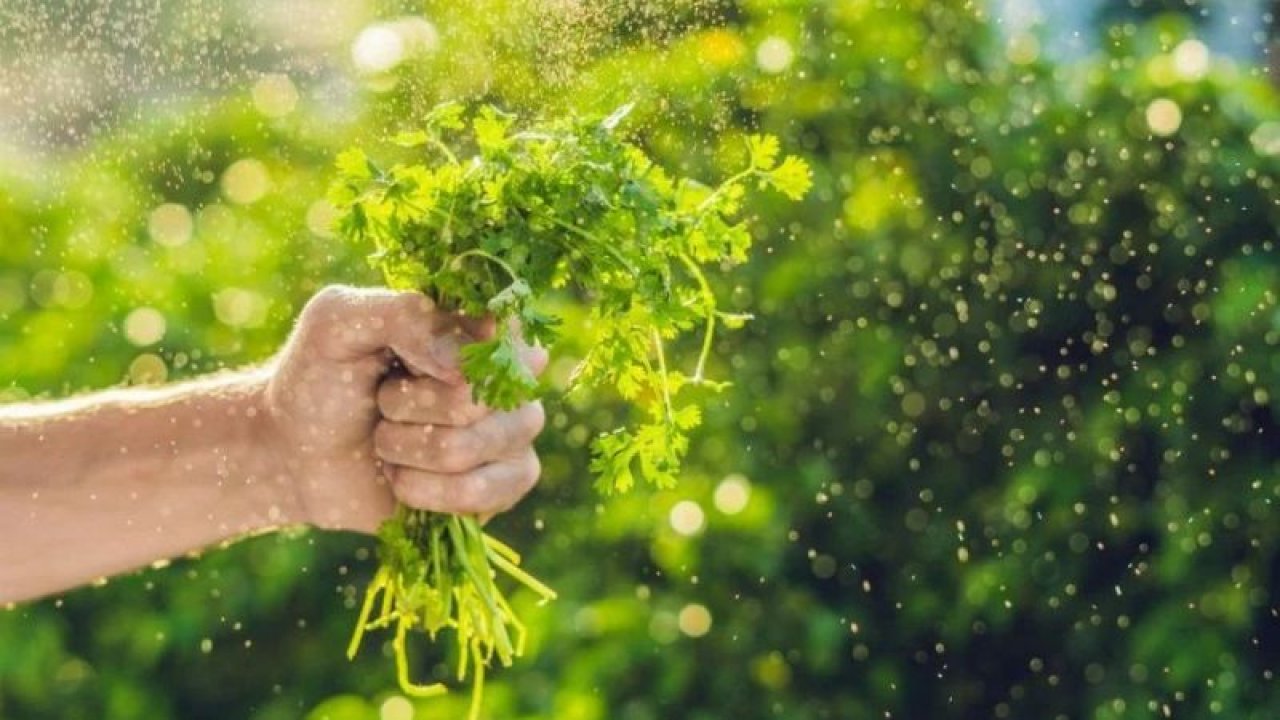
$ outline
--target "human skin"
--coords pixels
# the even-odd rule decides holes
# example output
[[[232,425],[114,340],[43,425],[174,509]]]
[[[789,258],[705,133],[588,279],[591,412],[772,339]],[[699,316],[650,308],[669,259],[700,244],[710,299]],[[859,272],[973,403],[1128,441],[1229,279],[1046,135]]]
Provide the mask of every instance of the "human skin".
[[[55,402],[0,407],[0,603],[32,599],[226,541],[288,525],[306,524],[325,529],[373,532],[399,502],[414,508],[486,516],[510,508],[535,485],[540,469],[532,444],[545,419],[538,402],[502,413],[476,404],[459,368],[458,347],[493,332],[492,323],[442,312],[421,294],[333,287],[318,292],[301,313],[294,331],[277,357],[266,365],[172,387],[116,390]],[[527,348],[524,361],[538,373],[548,360],[543,349]]]

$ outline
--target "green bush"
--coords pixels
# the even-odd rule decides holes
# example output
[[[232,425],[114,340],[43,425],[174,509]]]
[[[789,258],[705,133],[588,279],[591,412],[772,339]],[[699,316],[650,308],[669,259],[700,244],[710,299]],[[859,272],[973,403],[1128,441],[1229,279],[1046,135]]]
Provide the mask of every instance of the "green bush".
[[[1061,67],[993,34],[982,13],[933,2],[740,3],[716,17],[673,13],[646,42],[638,30],[653,18],[612,13],[588,47],[556,47],[557,25],[517,3],[488,2],[432,5],[426,14],[460,40],[378,82],[364,117],[351,126],[260,119],[233,99],[222,116],[166,120],[50,170],[48,185],[6,177],[0,203],[0,374],[14,383],[7,396],[65,392],[155,376],[157,357],[171,379],[263,358],[280,342],[302,300],[325,280],[370,281],[361,254],[308,228],[337,148],[411,124],[414,111],[447,96],[484,97],[526,112],[603,109],[635,97],[646,147],[680,170],[713,179],[740,161],[746,132],[771,131],[814,163],[816,188],[802,206],[760,205],[763,254],[718,288],[728,304],[759,316],[744,330],[720,338],[718,375],[734,377],[735,389],[713,403],[684,482],[676,491],[600,499],[585,473],[585,442],[619,411],[604,398],[578,398],[551,405],[543,489],[493,528],[531,551],[526,563],[562,595],[541,609],[523,597],[533,636],[528,659],[494,678],[487,716],[576,718],[1151,717],[1271,717],[1280,629],[1273,607],[1280,560],[1280,429],[1273,403],[1280,388],[1276,178],[1277,92],[1262,78],[1220,60],[1202,77],[1176,74],[1167,57],[1190,30],[1170,19],[1110,31],[1106,55]],[[370,652],[349,664],[342,654],[358,591],[373,569],[366,538],[303,533],[255,540],[0,614],[0,716],[20,718],[374,718],[397,709],[388,661]],[[219,179],[234,161],[253,157],[267,170],[271,189],[247,205],[229,201]],[[194,212],[192,240],[172,248],[147,231],[152,210],[171,201]],[[164,313],[169,331],[159,347],[135,347],[121,326],[142,305]],[[461,714],[465,696],[420,704],[421,717]],[[423,643],[421,675],[443,675],[445,657]],[[566,341],[551,372],[563,381],[577,349]]]

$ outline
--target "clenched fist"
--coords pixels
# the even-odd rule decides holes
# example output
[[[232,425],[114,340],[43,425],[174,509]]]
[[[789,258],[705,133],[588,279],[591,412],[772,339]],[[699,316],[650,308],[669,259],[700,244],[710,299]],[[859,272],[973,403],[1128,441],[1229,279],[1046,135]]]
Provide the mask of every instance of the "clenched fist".
[[[325,528],[371,531],[392,512],[396,500],[417,509],[488,515],[510,508],[532,488],[539,476],[539,462],[531,444],[545,423],[541,404],[534,402],[510,411],[494,411],[476,403],[459,367],[459,348],[469,341],[486,338],[494,332],[492,321],[468,318],[439,310],[425,295],[330,286],[307,304],[266,385],[265,400],[272,445],[295,491],[301,520]],[[548,359],[542,348],[526,348],[525,361],[535,374],[544,368]]]

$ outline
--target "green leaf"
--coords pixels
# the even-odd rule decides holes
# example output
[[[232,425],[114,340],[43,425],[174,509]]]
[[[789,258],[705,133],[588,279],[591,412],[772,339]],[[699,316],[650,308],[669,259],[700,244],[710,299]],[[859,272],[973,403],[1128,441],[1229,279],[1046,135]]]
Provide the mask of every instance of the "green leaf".
[[[687,405],[678,409],[674,415],[673,420],[676,427],[682,430],[690,430],[700,425],[702,421],[702,413],[700,408],[695,405]]]
[[[464,113],[464,106],[456,101],[446,101],[435,106],[428,113],[425,119],[426,127],[458,130],[464,127],[463,117]]]
[[[686,178],[681,180],[675,188],[675,196],[676,210],[682,214],[692,214],[696,212],[704,201],[713,193],[712,189],[696,180]]]
[[[807,163],[798,157],[794,156],[787,156],[779,166],[766,175],[768,183],[792,200],[800,200],[808,191],[812,185],[811,172]]]
[[[363,238],[367,233],[369,225],[367,216],[362,205],[357,203],[352,205],[338,217],[335,224],[338,231],[344,236],[356,238]]]
[[[343,151],[336,157],[335,165],[341,178],[348,180],[368,180],[377,172],[377,168],[370,162],[364,151],[357,148],[350,148]]]
[[[512,409],[535,398],[538,390],[538,382],[521,358],[518,348],[510,337],[505,334],[493,340],[471,343],[463,347],[461,353],[463,371],[473,388],[477,400],[490,407],[506,410]]]
[[[507,317],[518,314],[531,295],[530,285],[522,279],[517,279],[491,298],[487,303],[489,310],[499,317]]]
[[[501,113],[491,106],[485,106],[473,121],[473,129],[477,144],[483,154],[490,155],[506,150],[510,143],[508,136],[508,131],[514,119],[513,115]]]
[[[592,451],[593,457],[589,467],[590,471],[597,476],[596,486],[599,491],[605,494],[630,491],[634,484],[634,477],[630,469],[631,458],[634,456],[632,436],[624,431],[619,430],[612,433],[600,435],[592,442]]]
[[[648,374],[642,366],[631,366],[619,372],[616,381],[616,388],[619,394],[623,399],[632,400],[638,397],[648,384]]]
[[[747,141],[752,167],[757,170],[767,171],[773,168],[779,151],[779,143],[776,137],[771,135],[760,135],[756,134],[748,136]]]
[[[559,317],[541,312],[530,303],[525,305],[519,316],[524,336],[528,341],[546,347],[551,347],[557,340],[562,322]]]
[[[429,142],[430,136],[424,131],[418,130],[416,131],[408,131],[399,133],[391,138],[391,142],[399,146],[409,148],[421,146]]]

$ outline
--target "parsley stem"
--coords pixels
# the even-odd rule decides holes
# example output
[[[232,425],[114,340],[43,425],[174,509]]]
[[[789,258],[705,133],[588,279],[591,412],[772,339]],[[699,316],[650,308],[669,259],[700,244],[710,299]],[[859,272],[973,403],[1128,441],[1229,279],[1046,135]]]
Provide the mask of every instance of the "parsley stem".
[[[454,258],[453,262],[458,262],[464,258],[470,256],[480,257],[497,265],[503,269],[513,282],[520,279],[518,274],[514,270],[507,262],[488,252],[477,248],[473,248],[457,254]]]
[[[756,172],[755,167],[750,167],[732,176],[723,182],[710,193],[697,207],[695,211],[698,215],[694,225],[695,227],[712,207],[713,201],[729,188],[749,177]]]
[[[490,556],[490,558],[494,565],[531,590],[540,595],[543,601],[555,599],[557,595],[555,591],[531,576],[506,559],[500,556]]]
[[[388,586],[388,570],[384,567],[380,567],[366,590],[357,624],[347,650],[347,656],[349,660],[354,658],[361,643],[377,595],[382,591],[391,592]]]
[[[468,715],[468,720],[479,720],[480,711],[485,679],[485,663],[479,658],[478,642],[472,641],[472,651],[474,674],[471,703]]]
[[[430,697],[444,694],[448,691],[443,684],[437,683],[426,685],[415,684],[408,677],[408,664],[405,637],[408,628],[412,624],[410,620],[402,617],[398,623],[393,644],[397,670],[397,676],[401,690],[411,697]]]
[[[674,423],[674,414],[670,395],[668,377],[663,343],[657,328],[652,329],[652,336],[659,364],[659,370],[661,381],[661,387],[665,410],[668,423]]]
[[[678,256],[688,269],[699,285],[702,296],[708,307],[706,317],[706,326],[701,350],[692,380],[695,384],[700,383],[704,380],[704,371],[711,352],[716,322],[715,297],[710,285],[701,269],[691,256],[679,252]]]
[[[430,137],[432,144],[440,150],[448,159],[451,164],[458,165],[459,163],[455,155],[445,143],[436,135],[432,134]]]
[[[512,563],[518,565],[521,561],[521,557],[518,552],[513,549],[509,546],[488,534],[483,534],[483,541],[490,549],[508,560]]]
[[[554,225],[574,234],[595,244],[599,249],[604,251],[617,261],[620,265],[633,275],[636,273],[634,266],[621,255],[615,247],[597,236],[578,227],[553,216],[541,216]]]

